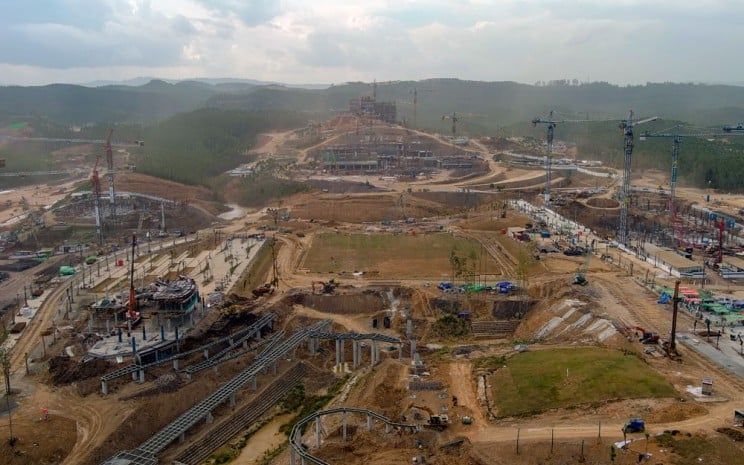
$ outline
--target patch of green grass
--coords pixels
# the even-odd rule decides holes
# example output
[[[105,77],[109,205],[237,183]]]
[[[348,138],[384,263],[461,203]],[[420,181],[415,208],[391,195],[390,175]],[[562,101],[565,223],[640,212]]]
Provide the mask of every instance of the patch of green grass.
[[[497,369],[503,366],[506,362],[506,358],[503,356],[489,356],[476,359],[472,362],[474,369],[479,370],[487,370],[489,371]]]
[[[597,348],[579,348],[532,351],[518,354],[506,361],[506,367],[496,371],[492,380],[494,400],[499,416],[509,416],[531,414],[555,408],[565,408],[583,404],[623,398],[638,398],[671,397],[675,395],[674,387],[662,377],[651,370],[637,357],[624,355],[621,351]]]
[[[500,273],[500,268],[481,247],[478,242],[444,233],[411,236],[407,235],[377,234],[372,235],[356,234],[325,234],[315,237],[303,265],[312,272],[331,272],[361,270],[375,270],[388,277],[429,277],[435,279],[445,278],[451,279],[453,268],[451,257],[453,250],[463,261],[463,276],[471,269],[478,273]],[[456,277],[458,282],[466,282],[465,277]]]

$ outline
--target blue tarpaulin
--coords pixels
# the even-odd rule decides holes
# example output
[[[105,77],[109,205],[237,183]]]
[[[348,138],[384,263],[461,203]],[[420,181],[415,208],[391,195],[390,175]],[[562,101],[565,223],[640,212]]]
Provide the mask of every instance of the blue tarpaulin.
[[[662,304],[668,303],[671,299],[670,295],[669,295],[665,293],[661,295],[661,296],[657,303]]]

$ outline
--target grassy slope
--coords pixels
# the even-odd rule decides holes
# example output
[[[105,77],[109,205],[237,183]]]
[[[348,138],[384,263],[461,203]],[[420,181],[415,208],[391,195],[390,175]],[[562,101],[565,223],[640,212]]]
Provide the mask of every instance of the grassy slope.
[[[637,357],[624,355],[621,351],[596,348],[579,348],[533,351],[520,354],[506,361],[506,367],[495,372],[493,381],[495,402],[500,416],[519,415],[620,398],[674,397],[675,391],[671,384],[652,371]]]
[[[324,234],[315,238],[305,261],[305,267],[314,272],[372,270],[378,270],[381,276],[392,277],[432,278],[451,277],[452,269],[450,262],[450,254],[454,249],[458,256],[465,257],[469,263],[474,263],[477,270],[481,270],[485,273],[498,273],[499,269],[496,263],[484,257],[484,264],[480,264],[481,249],[475,242],[445,234],[415,235],[356,235]],[[335,266],[331,261],[332,256]]]

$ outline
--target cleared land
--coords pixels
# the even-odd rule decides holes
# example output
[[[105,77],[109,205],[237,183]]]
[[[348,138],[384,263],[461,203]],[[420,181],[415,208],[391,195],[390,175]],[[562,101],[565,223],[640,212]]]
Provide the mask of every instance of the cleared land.
[[[627,355],[618,350],[595,348],[572,348],[568,349],[552,349],[521,353],[507,360],[504,367],[496,371],[493,380],[493,393],[499,416],[531,414],[555,408],[564,408],[582,404],[625,398],[656,398],[673,397],[676,392],[672,385],[661,376],[653,371],[639,358],[632,354]]]
[[[499,266],[482,248],[476,241],[458,237],[444,233],[425,235],[406,235],[320,234],[314,238],[303,266],[311,272],[373,271],[378,272],[380,277],[395,278],[430,278],[434,279],[451,277],[453,268],[451,261],[451,253],[464,260],[464,269],[483,274],[493,274],[500,273]]]

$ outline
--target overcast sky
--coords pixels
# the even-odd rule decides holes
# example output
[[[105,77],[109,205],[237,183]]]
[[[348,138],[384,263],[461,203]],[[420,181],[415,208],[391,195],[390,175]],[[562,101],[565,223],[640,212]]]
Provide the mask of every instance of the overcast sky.
[[[233,77],[292,83],[341,83],[349,81],[415,80],[442,77],[490,81],[510,80],[528,83],[558,79],[607,81],[618,84],[656,82],[744,82],[744,61],[739,47],[744,43],[744,6],[742,0],[581,0],[150,0],[0,0],[0,83],[28,85],[103,80],[122,80],[140,76],[180,79],[196,77]]]

